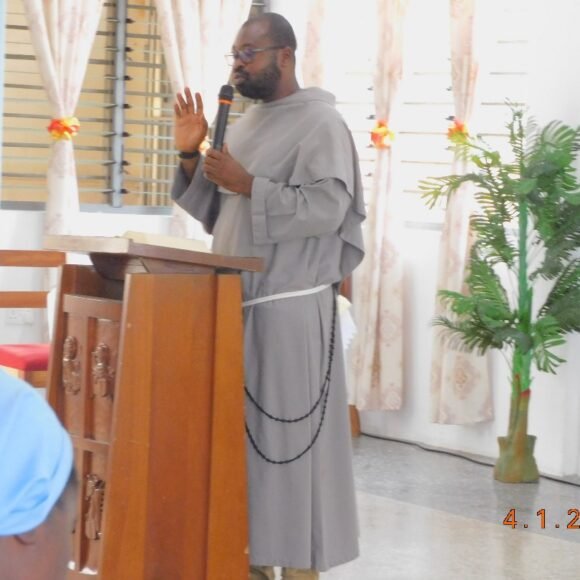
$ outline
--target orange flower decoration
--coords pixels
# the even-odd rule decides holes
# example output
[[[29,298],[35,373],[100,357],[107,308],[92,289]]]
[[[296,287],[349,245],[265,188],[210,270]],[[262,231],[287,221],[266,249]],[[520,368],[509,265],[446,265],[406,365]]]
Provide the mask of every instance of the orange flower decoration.
[[[52,119],[47,129],[54,140],[71,140],[78,132],[80,128],[80,123],[76,117],[65,117],[60,119]]]
[[[376,149],[385,149],[390,147],[395,136],[393,131],[389,128],[386,120],[379,120],[371,132],[371,140]]]
[[[458,144],[462,144],[466,143],[469,136],[469,133],[466,124],[454,118],[453,124],[448,128],[447,137],[452,143]]]

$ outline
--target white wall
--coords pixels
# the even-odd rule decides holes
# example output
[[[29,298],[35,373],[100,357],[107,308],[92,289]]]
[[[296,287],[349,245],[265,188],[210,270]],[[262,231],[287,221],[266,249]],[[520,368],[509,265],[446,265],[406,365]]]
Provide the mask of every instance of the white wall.
[[[580,36],[577,30],[577,25],[580,20],[580,3],[576,0],[554,0],[547,2],[540,0],[532,0],[534,17],[532,21],[533,30],[531,34],[530,62],[532,73],[529,83],[529,101],[531,111],[541,124],[556,119],[573,124],[580,123],[580,80],[575,63],[580,53]]]
[[[0,210],[0,249],[36,249],[41,247],[43,212],[14,212],[6,210]],[[12,325],[9,322],[9,310],[0,310],[0,343],[36,342],[41,340],[42,319],[38,310],[34,312],[32,323]],[[12,268],[0,268],[0,290],[34,290],[43,288],[42,272],[32,272],[28,269]]]

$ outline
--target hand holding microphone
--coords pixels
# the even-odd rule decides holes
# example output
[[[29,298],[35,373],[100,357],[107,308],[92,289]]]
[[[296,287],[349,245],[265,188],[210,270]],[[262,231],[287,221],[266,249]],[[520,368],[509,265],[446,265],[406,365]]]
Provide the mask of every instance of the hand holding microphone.
[[[227,147],[224,143],[224,139],[230,107],[233,99],[233,88],[229,85],[223,85],[219,94],[219,106],[216,118],[212,148],[207,151],[204,167],[204,173],[207,179],[230,191],[250,197],[253,181],[253,177],[231,156]]]
[[[230,107],[233,99],[233,87],[225,85],[220,89],[218,111],[215,124],[213,143],[213,147],[207,151],[204,167],[204,173],[207,179],[224,188],[236,193],[250,196],[253,181],[253,177],[230,155],[224,140]],[[195,92],[195,99],[189,88],[185,88],[184,95],[178,94],[174,109],[175,113],[174,132],[175,145],[187,174],[191,177],[195,169],[199,156],[198,149],[207,135],[208,124],[204,115],[203,102],[200,94]]]
[[[218,186],[222,187],[232,192],[244,195],[250,198],[253,181],[253,176],[248,173],[243,166],[230,155],[227,145],[224,145],[222,152],[213,148],[207,151],[204,167],[204,173],[207,179],[213,182]]]

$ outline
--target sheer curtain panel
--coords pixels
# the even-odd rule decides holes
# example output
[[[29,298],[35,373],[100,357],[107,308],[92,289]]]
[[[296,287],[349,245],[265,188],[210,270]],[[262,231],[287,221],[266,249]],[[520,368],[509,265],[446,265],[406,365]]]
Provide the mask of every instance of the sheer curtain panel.
[[[358,332],[352,345],[350,381],[355,391],[355,405],[360,410],[397,410],[401,408],[403,395],[403,265],[399,242],[402,225],[400,217],[394,212],[396,199],[401,194],[398,182],[399,165],[396,140],[377,150],[372,189],[367,204],[368,217],[365,227],[366,257],[354,276],[353,300]],[[403,28],[407,2],[403,0],[377,0],[378,49],[374,86],[376,120],[389,128],[396,117],[396,99],[403,69]]]
[[[51,133],[54,139],[49,160],[47,175],[48,194],[46,207],[45,232],[51,234],[71,234],[79,208],[78,188],[72,139],[79,126],[74,116],[101,13],[103,0],[23,0],[35,53],[39,64],[42,81],[52,108],[53,119],[50,123]]]
[[[441,340],[436,329],[434,338],[431,374],[431,399],[432,421],[436,423],[459,424],[473,423],[488,420],[493,417],[491,387],[488,372],[488,358],[474,353],[460,352]],[[452,86],[456,122],[468,124],[472,116],[479,69],[475,31],[477,0],[450,0],[451,63],[452,67]],[[466,265],[472,241],[469,222],[473,206],[473,190],[464,186],[448,200],[441,238],[437,288],[461,292],[465,290]],[[456,158],[452,168],[454,174],[467,172],[469,168],[467,161]],[[441,302],[437,299],[435,315],[442,314],[444,310]]]

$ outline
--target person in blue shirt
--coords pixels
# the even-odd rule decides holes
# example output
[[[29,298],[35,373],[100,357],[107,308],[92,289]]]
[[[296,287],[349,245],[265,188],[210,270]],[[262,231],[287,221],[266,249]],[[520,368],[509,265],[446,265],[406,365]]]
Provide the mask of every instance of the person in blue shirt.
[[[73,449],[70,437],[47,402],[32,387],[0,370],[0,579],[5,580],[65,580],[67,567],[72,554],[72,534],[75,523],[77,484],[73,464]]]

